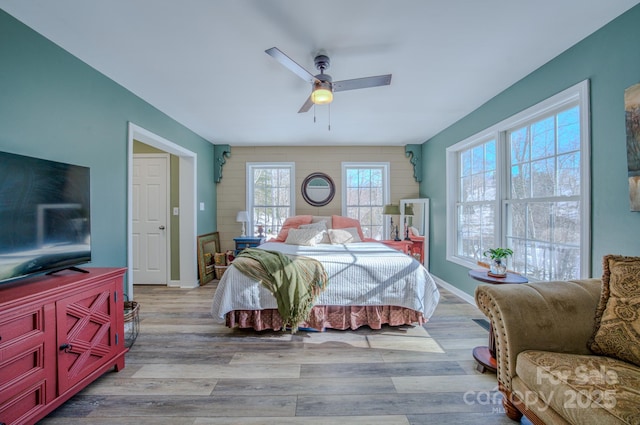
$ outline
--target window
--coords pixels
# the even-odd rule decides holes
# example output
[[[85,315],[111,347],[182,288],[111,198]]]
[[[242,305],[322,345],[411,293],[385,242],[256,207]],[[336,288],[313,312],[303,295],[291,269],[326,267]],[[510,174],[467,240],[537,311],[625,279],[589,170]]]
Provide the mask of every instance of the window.
[[[295,214],[295,200],[294,185],[295,179],[293,163],[247,163],[247,206],[250,221],[247,227],[247,234],[252,236],[259,234],[261,229],[267,239],[277,236],[285,220]]]
[[[342,204],[342,215],[360,220],[361,227],[365,237],[383,240],[386,233],[385,221],[382,212],[384,205],[388,203],[389,195],[389,163],[342,163],[342,191],[343,195]]]
[[[456,212],[458,235],[457,241],[458,245],[456,252],[462,257],[473,260],[481,258],[484,251],[495,246],[497,197],[496,172],[496,139],[490,139],[464,150],[459,153],[459,171],[457,184],[459,188],[458,202],[456,204]]]
[[[580,278],[589,274],[590,255],[589,214],[589,149],[588,82],[585,81],[478,134],[447,149],[447,260],[470,267],[483,258],[482,254],[486,249],[499,246],[512,248],[514,252],[509,267],[535,280],[560,280]]]

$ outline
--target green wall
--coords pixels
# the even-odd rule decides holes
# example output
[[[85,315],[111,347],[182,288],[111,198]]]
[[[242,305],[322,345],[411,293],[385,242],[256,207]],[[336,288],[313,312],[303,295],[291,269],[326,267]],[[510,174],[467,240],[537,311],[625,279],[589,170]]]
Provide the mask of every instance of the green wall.
[[[216,230],[216,190],[213,178],[214,146],[124,88],[0,10],[0,150],[87,166],[91,167],[92,236],[93,266],[126,266],[127,252],[127,145],[128,121],[133,123],[197,154],[197,203],[204,202],[207,211],[197,211],[197,234],[209,233]]]
[[[431,199],[431,243],[430,271],[436,276],[472,295],[477,283],[467,276],[468,269],[446,261],[446,215],[445,152],[446,148],[585,79],[590,79],[591,103],[591,130],[592,250],[592,276],[600,277],[602,273],[601,258],[607,253],[640,256],[640,212],[630,212],[627,171],[624,101],[624,89],[640,81],[640,56],[637,49],[640,44],[640,6],[636,6],[629,11],[518,82],[470,114],[424,143],[422,147],[424,178],[420,186],[420,195]]]

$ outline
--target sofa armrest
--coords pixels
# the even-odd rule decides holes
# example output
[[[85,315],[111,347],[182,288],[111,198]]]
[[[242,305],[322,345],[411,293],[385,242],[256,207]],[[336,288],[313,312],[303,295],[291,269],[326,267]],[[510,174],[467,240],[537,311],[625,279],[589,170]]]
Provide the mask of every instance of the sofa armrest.
[[[511,381],[516,373],[516,359],[519,353],[526,350],[535,350],[583,354],[591,354],[586,345],[594,329],[596,307],[600,298],[601,284],[600,279],[583,279],[585,280],[542,282],[523,284],[489,285],[481,285],[476,288],[475,297],[478,307],[490,320],[495,337],[498,382],[511,392]]]

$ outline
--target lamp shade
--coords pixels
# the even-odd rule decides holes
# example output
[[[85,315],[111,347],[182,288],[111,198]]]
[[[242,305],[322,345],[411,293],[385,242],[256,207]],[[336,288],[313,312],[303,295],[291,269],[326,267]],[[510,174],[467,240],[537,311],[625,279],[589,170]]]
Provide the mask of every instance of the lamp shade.
[[[398,205],[392,204],[388,204],[383,207],[383,215],[400,215],[400,209]]]
[[[409,216],[413,216],[414,214],[413,208],[411,205],[407,204],[405,206],[404,215]]]
[[[316,82],[314,85],[314,89],[311,95],[311,101],[315,104],[327,104],[332,102],[333,96],[330,83],[324,82]]]
[[[237,213],[236,220],[238,222],[242,222],[244,223],[249,221],[248,211],[240,211]]]

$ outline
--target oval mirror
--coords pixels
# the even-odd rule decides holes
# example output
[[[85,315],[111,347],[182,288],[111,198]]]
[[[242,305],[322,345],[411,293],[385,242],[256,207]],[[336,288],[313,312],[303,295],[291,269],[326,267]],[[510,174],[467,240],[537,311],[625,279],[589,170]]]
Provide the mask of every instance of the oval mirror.
[[[327,175],[323,173],[317,172],[311,174],[306,177],[302,184],[301,191],[303,197],[308,204],[319,207],[327,205],[333,198],[335,194],[335,188],[333,180]]]

